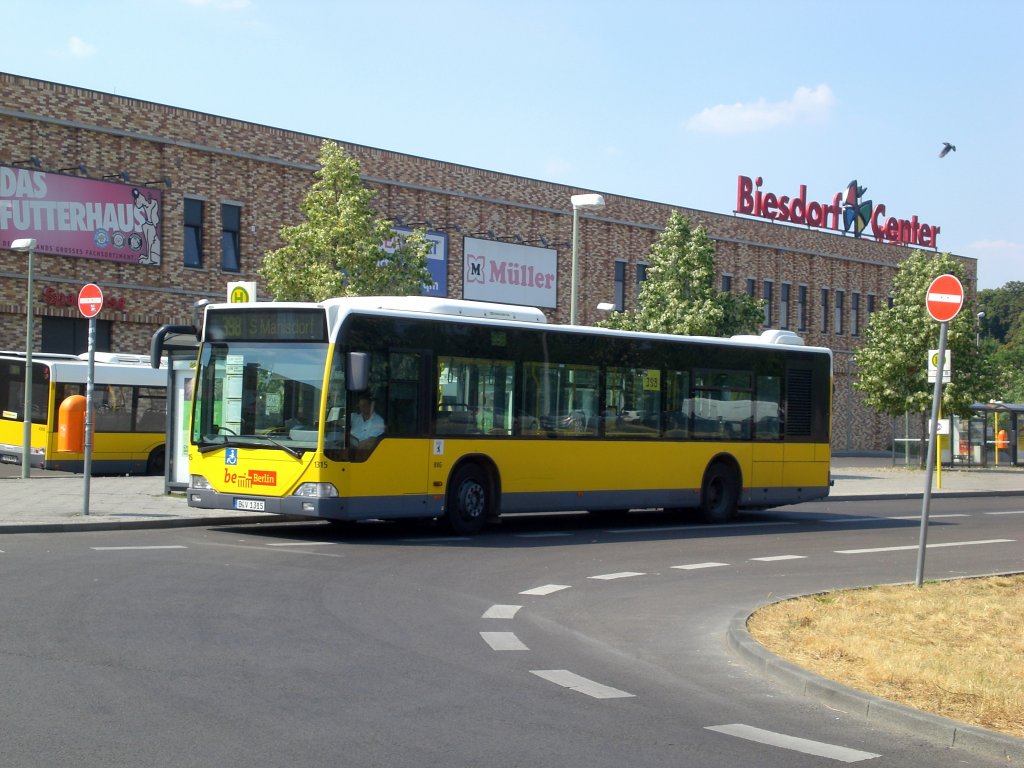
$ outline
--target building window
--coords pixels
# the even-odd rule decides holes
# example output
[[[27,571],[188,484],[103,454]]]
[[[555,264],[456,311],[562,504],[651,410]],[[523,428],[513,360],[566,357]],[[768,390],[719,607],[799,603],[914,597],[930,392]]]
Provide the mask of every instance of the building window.
[[[783,283],[781,286],[779,319],[779,327],[782,329],[789,329],[790,306],[791,288],[791,284]]]
[[[636,283],[635,287],[637,303],[638,308],[640,305],[640,294],[642,285],[646,279],[648,265],[642,263],[637,265],[636,270]]]
[[[765,280],[763,283],[763,292],[762,297],[764,300],[764,327],[771,327],[773,323],[772,309],[773,299],[773,281]]]
[[[808,286],[801,284],[798,288],[798,303],[797,308],[798,330],[803,332],[807,330],[808,314]]]
[[[727,293],[731,293],[732,287],[732,278],[731,274],[723,274],[721,280],[721,291]]]
[[[40,351],[46,353],[56,353],[77,355],[88,351],[88,341],[90,320],[79,318],[42,316],[41,346]],[[95,319],[95,351],[104,352],[111,352],[111,343],[112,321]]]
[[[845,301],[845,291],[837,289],[835,292],[835,317],[834,328],[837,335],[843,334],[845,330],[844,325]]]
[[[746,283],[746,291],[747,295],[751,297],[756,298],[756,280],[753,278],[747,278]]]
[[[874,294],[868,294],[867,298],[867,302],[866,311],[868,321],[870,321],[870,317],[876,310],[876,298]]]
[[[820,332],[824,334],[828,333],[829,325],[829,291],[826,287],[821,289],[820,320]]]
[[[202,252],[203,234],[204,201],[187,197],[184,201],[184,265],[188,267],[201,268],[203,264],[203,256]]]
[[[625,291],[626,261],[616,260],[614,266],[614,306],[616,311],[624,311],[625,307],[624,301]]]
[[[241,207],[236,204],[223,203],[221,207],[222,229],[222,270],[229,272],[240,272],[240,217]]]
[[[860,308],[860,293],[855,292],[851,294],[850,319],[850,332],[852,336],[860,336],[859,314]]]

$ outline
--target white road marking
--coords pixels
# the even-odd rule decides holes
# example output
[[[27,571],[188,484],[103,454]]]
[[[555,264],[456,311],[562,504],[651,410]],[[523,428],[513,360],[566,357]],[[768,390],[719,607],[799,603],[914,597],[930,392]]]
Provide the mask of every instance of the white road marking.
[[[682,565],[670,566],[674,569],[689,570],[729,566],[727,563],[713,562],[705,562],[703,563],[698,563]]]
[[[929,519],[959,518],[960,517],[969,517],[972,515],[965,513],[952,513],[948,514],[929,514]],[[901,516],[896,516],[884,518],[890,520],[906,520],[919,521],[922,515],[918,514],[917,515]]]
[[[613,580],[646,575],[645,573],[635,572],[620,572],[616,573],[612,573],[587,577],[592,580]]]
[[[157,550],[180,549],[188,549],[183,545],[164,545],[160,546],[154,545],[149,546],[106,546],[90,547],[96,551],[115,551],[138,550]]]
[[[712,524],[702,524],[656,527],[606,529],[605,533],[622,534],[632,533],[643,534],[661,532],[675,532],[693,530],[705,531],[719,529],[735,529],[757,527],[770,527],[795,525],[795,522],[787,521],[775,521],[773,522],[738,523]]]
[[[841,554],[857,554],[887,552],[918,550],[920,545],[908,545],[902,546],[863,549],[843,550],[837,550],[836,553]],[[1017,540],[1005,539],[994,539],[992,540],[986,540],[955,542],[932,544],[927,545],[927,549],[991,544],[1000,543],[1012,543]]]
[[[481,618],[488,619],[512,619],[522,606],[516,605],[505,605],[497,604],[492,606],[483,614]]]
[[[792,555],[777,555],[779,556],[774,556],[750,558],[751,561],[771,562],[800,559],[806,559],[806,556]]]
[[[314,541],[310,542],[291,542],[269,543],[266,546],[275,547],[306,546],[333,546],[338,544],[338,542],[323,542]]]
[[[550,584],[526,590],[518,593],[524,595],[529,595],[544,596],[563,590],[571,588],[569,585],[564,585]]]
[[[566,532],[536,532],[534,533],[525,533],[513,534],[517,538],[543,538],[566,537],[572,536],[574,534]]]
[[[862,761],[881,757],[881,755],[826,743],[814,741],[769,731],[742,724],[730,724],[718,726],[709,726],[705,729],[759,743],[847,763]]]
[[[1024,510],[1018,510],[1014,511],[997,511],[987,512],[983,514],[996,516],[1003,515],[1013,515],[1024,514]]]
[[[528,651],[529,649],[513,632],[480,632],[481,636],[494,651]]]
[[[598,699],[622,698],[635,697],[635,695],[593,681],[575,674],[567,670],[531,670],[531,673],[556,684]]]

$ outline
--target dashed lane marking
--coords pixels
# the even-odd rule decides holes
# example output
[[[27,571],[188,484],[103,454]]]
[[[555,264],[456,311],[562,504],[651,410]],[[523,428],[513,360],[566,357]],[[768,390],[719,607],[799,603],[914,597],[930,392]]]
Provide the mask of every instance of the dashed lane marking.
[[[603,532],[614,534],[626,534],[633,533],[640,534],[687,531],[691,530],[704,531],[719,529],[734,530],[744,528],[758,528],[797,525],[794,521],[767,521],[765,522],[685,525],[658,527],[639,527],[607,529]]]
[[[570,585],[549,584],[520,592],[519,594],[525,595],[544,596],[552,594],[559,591],[571,588]]]
[[[531,673],[563,687],[579,692],[597,699],[605,699],[635,697],[633,694],[610,687],[585,678],[566,670],[531,670]]]
[[[331,542],[311,541],[309,542],[285,542],[267,543],[266,546],[273,547],[285,547],[322,546],[334,546],[338,545],[338,542]]]
[[[707,726],[706,729],[754,742],[847,763],[857,762],[881,757],[881,755],[840,746],[801,738],[765,730],[742,724],[729,724],[718,726]]]
[[[751,558],[749,559],[753,561],[772,562],[800,559],[806,559],[806,556],[796,555],[779,555],[777,556],[771,556]]]
[[[494,651],[528,651],[529,649],[513,632],[480,632],[481,636]]]
[[[991,540],[982,540],[928,544],[926,549],[981,545],[1004,543],[1012,543],[1017,540],[1005,539],[993,539]],[[859,554],[917,550],[919,549],[919,545],[906,545],[900,546],[862,549],[840,550],[834,551],[838,554]]]
[[[646,575],[646,573],[625,571],[627,572],[622,572],[591,576],[587,579],[596,580],[603,580],[607,581],[633,577]]]
[[[522,606],[516,605],[507,605],[497,604],[492,606],[483,614],[481,618],[488,619],[513,619]]]
[[[986,512],[983,514],[996,516],[1005,515],[1015,515],[1024,514],[1024,510],[1016,510],[1012,511],[994,511]]]
[[[726,567],[730,564],[717,562],[706,562],[702,563],[697,563],[681,565],[669,566],[674,569],[685,570],[693,570],[720,567]]]

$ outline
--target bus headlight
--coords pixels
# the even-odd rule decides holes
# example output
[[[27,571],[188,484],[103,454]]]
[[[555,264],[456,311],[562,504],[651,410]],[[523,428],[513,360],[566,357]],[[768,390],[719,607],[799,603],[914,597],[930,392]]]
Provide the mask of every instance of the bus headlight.
[[[294,493],[295,496],[310,498],[337,498],[339,495],[337,488],[331,483],[314,483],[304,483],[298,487]]]
[[[204,476],[194,474],[190,476],[190,480],[189,484],[190,488],[200,490],[211,490],[214,488]]]

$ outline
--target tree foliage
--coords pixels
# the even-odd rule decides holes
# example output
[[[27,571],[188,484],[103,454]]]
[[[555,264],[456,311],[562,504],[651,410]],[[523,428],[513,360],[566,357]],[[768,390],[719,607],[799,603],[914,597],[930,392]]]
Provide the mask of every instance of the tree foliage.
[[[317,301],[336,296],[388,295],[420,295],[423,286],[434,284],[426,266],[426,258],[430,245],[423,230],[417,230],[407,237],[396,238],[391,222],[377,215],[371,204],[377,193],[361,183],[359,162],[335,142],[323,141],[320,152],[320,167],[314,174],[314,182],[299,208],[305,220],[297,225],[282,227],[280,234],[286,245],[265,255],[260,272],[266,281],[268,290],[275,300]],[[397,247],[386,249],[386,243]]]
[[[978,309],[984,312],[984,317],[979,319],[979,333],[983,349],[991,350],[992,367],[997,379],[996,398],[1005,402],[1024,403],[1024,282],[1012,281],[999,288],[982,290],[978,296]]]
[[[637,309],[614,313],[600,325],[613,328],[685,335],[728,336],[756,331],[764,319],[762,302],[746,295],[738,296],[717,290],[715,286],[714,245],[703,227],[692,228],[688,219],[677,211],[673,211],[664,230],[650,248],[649,263],[645,281],[641,284]]]
[[[866,333],[866,342],[856,354],[858,377],[853,386],[865,395],[866,405],[891,417],[911,413],[930,414],[934,385],[927,381],[928,351],[939,347],[940,324],[931,318],[926,309],[926,292],[933,279],[942,274],[953,274],[964,282],[964,266],[948,254],[931,254],[915,251],[901,263],[893,285],[893,306],[872,313]],[[972,302],[967,302],[958,315],[948,324],[947,347],[951,353],[952,380],[943,386],[942,407],[943,415],[969,416],[971,403],[990,399],[995,385],[990,366],[976,343],[975,313]]]

